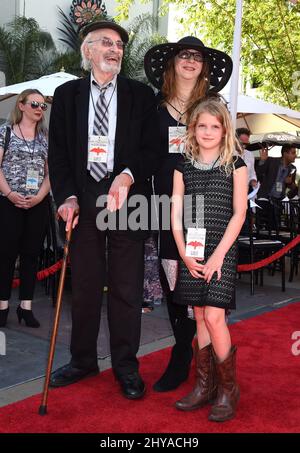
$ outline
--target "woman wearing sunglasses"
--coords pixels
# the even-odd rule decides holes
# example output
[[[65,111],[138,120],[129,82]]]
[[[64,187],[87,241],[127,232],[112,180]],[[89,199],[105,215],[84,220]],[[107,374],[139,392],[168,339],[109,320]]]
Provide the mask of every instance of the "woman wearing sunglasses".
[[[145,56],[144,66],[148,79],[159,91],[157,96],[160,121],[161,153],[161,160],[158,172],[155,177],[155,187],[156,195],[165,195],[172,196],[174,171],[184,151],[184,137],[189,119],[195,105],[211,91],[218,92],[225,86],[229,79],[232,71],[232,61],[228,55],[220,51],[206,47],[200,40],[194,37],[189,36],[183,38],[176,43],[166,43],[155,46],[149,50]],[[160,224],[159,241],[159,253],[162,265],[161,280],[167,302],[167,307],[175,341],[170,360],[164,373],[154,385],[154,390],[161,392],[172,390],[176,388],[187,379],[193,354],[192,341],[196,331],[196,325],[194,320],[188,317],[187,307],[174,303],[174,290],[176,283],[179,255],[170,226]]]
[[[16,104],[10,116],[10,125],[0,127],[0,263],[0,328],[6,325],[9,309],[8,304],[10,297],[16,259],[20,257],[20,284],[19,295],[20,303],[17,308],[17,317],[20,324],[23,319],[27,327],[40,327],[39,323],[32,313],[31,306],[35,285],[38,260],[46,228],[48,216],[47,196],[50,189],[47,162],[48,143],[43,113],[47,108],[44,97],[38,90],[30,89],[24,91],[17,97]]]

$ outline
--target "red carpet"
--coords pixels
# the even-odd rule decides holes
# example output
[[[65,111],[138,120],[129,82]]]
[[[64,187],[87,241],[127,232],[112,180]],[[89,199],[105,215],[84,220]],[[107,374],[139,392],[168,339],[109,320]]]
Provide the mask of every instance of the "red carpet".
[[[51,390],[48,403],[48,415],[42,417],[37,414],[41,396],[36,396],[0,409],[0,432],[55,433],[114,433],[118,432],[135,433],[190,433],[269,432],[300,432],[300,388],[299,384],[300,366],[300,356],[292,355],[291,348],[295,340],[291,339],[293,331],[300,331],[300,302],[231,326],[233,340],[238,346],[238,377],[241,388],[241,399],[236,419],[220,424],[207,421],[209,407],[188,413],[182,413],[174,408],[174,402],[189,391],[194,380],[192,372],[189,382],[176,391],[163,394],[154,393],[151,389],[151,384],[160,376],[168,357],[167,349],[141,358],[141,372],[148,386],[148,392],[143,400],[135,401],[126,400],[120,395],[118,386],[109,370],[97,376],[66,388]]]

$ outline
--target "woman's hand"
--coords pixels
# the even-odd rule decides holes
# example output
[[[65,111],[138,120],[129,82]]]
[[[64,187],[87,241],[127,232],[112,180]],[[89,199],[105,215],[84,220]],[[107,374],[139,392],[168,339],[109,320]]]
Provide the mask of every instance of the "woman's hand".
[[[199,261],[202,261],[202,259],[190,257],[185,257],[187,256],[183,257],[183,260],[186,266],[194,278],[203,278],[202,273],[204,266],[204,265],[199,263]]]
[[[42,198],[37,194],[38,195],[31,196],[27,196],[25,197],[26,203],[26,209],[29,209],[35,206],[41,202],[42,200]]]
[[[224,259],[222,256],[213,253],[207,261],[205,265],[203,266],[202,273],[203,278],[208,282],[206,283],[210,283],[214,273],[217,272],[217,280],[221,280],[221,270],[223,263]]]
[[[19,192],[12,191],[7,197],[11,203],[13,203],[16,207],[24,209],[28,209],[27,206],[27,204],[26,197],[18,193]]]

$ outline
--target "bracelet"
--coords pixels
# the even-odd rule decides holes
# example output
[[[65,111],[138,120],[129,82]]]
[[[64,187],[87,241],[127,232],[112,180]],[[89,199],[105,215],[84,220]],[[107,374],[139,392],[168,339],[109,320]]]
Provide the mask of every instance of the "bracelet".
[[[12,192],[12,190],[10,190],[10,193],[9,191],[7,195],[5,195],[6,199]]]

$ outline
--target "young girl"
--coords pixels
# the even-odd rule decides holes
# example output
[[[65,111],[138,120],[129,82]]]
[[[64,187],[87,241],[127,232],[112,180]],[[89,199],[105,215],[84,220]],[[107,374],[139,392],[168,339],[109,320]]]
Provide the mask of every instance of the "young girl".
[[[229,331],[226,323],[225,310],[235,308],[236,240],[245,219],[247,207],[247,167],[241,158],[235,155],[236,143],[229,113],[224,104],[218,100],[207,99],[199,104],[193,112],[188,129],[185,161],[178,165],[174,173],[172,217],[172,229],[181,259],[175,297],[177,303],[193,306],[197,327],[198,348],[196,348],[196,386],[192,392],[175,404],[178,409],[186,411],[193,410],[214,400],[209,419],[215,421],[224,421],[234,417],[239,397],[239,388],[236,382],[235,369],[236,346],[232,346]],[[183,211],[185,215],[183,231]],[[188,211],[192,205],[190,216]]]

